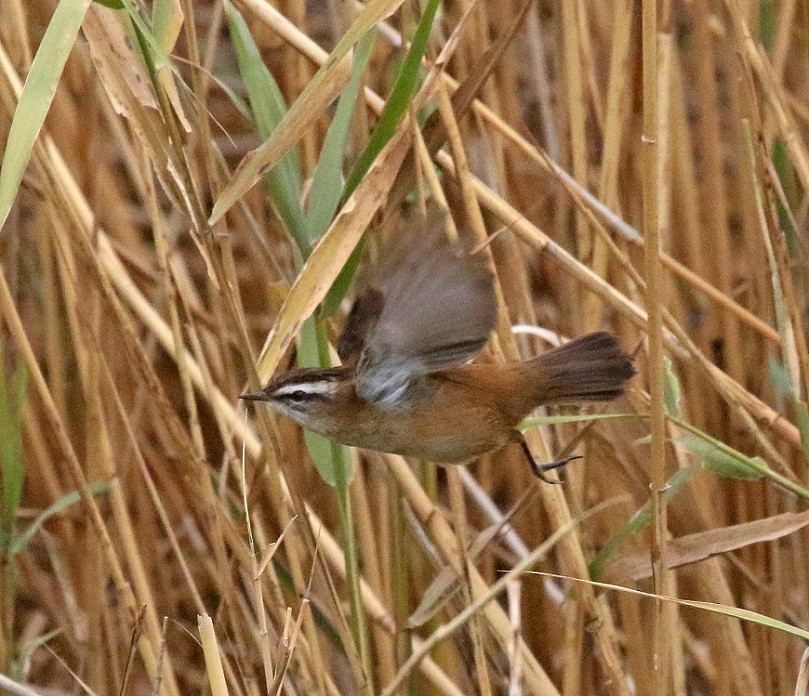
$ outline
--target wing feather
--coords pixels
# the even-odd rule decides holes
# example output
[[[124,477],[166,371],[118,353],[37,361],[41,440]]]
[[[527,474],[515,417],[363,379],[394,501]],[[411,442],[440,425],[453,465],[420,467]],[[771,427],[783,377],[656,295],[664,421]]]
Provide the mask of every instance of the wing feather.
[[[382,263],[374,281],[355,303],[337,347],[343,361],[357,356],[357,388],[359,396],[381,406],[392,406],[400,400],[411,381],[419,376],[467,361],[483,348],[496,322],[496,302],[492,277],[483,254],[469,255],[445,238],[441,216],[447,214],[434,206],[426,216],[418,216],[383,249]]]

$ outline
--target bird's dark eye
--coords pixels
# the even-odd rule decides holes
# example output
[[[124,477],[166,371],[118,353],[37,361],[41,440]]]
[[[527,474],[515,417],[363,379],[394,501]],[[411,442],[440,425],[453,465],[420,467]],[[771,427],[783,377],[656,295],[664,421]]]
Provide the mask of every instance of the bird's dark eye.
[[[300,390],[296,390],[289,394],[290,399],[294,401],[302,401],[306,399],[308,395],[307,392]]]

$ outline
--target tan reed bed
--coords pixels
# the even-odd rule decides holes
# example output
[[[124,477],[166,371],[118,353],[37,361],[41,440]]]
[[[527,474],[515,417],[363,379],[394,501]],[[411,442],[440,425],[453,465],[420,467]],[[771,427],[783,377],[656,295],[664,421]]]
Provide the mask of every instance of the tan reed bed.
[[[651,2],[301,2],[156,0],[152,3],[6,0],[0,6],[0,221],[3,380],[0,387],[0,688],[12,693],[187,694],[703,694],[758,696],[807,693],[809,439],[806,258],[809,211],[809,5],[798,0]],[[486,249],[497,275],[499,322],[482,362],[532,356],[563,337],[608,328],[637,356],[638,375],[624,398],[608,407],[550,410],[525,425],[537,461],[580,452],[557,487],[536,482],[524,460],[509,450],[483,458],[469,471],[332,446],[263,411],[246,414],[236,396],[296,362],[328,362],[346,310],[330,289],[362,238],[373,256],[378,223],[407,197],[414,204],[430,196],[449,206],[453,232]]]

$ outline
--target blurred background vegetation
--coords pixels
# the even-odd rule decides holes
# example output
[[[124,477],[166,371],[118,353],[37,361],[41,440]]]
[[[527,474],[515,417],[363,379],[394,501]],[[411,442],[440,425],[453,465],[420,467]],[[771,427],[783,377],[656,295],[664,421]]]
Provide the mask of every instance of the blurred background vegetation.
[[[0,321],[0,689],[19,694],[565,694],[806,694],[809,666],[802,658],[809,635],[809,441],[806,254],[809,229],[809,4],[804,0],[614,0],[404,0],[223,0],[4,0],[0,5]],[[525,358],[587,331],[611,329],[635,355],[639,373],[625,398],[608,408],[552,409],[523,424],[538,461],[578,452],[559,487],[538,483],[521,457],[505,450],[462,470],[340,447],[265,412],[245,413],[236,397],[292,365],[329,365],[359,259],[376,254],[379,221],[431,196],[452,210],[452,232],[490,249],[502,296],[499,327],[481,361]],[[692,602],[663,602],[615,586]]]

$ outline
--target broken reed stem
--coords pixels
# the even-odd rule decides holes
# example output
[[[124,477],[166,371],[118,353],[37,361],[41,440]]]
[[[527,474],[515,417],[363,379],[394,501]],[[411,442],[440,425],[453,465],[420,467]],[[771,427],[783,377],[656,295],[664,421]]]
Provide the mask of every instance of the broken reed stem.
[[[228,696],[229,692],[223,669],[217,638],[211,617],[206,614],[199,614],[198,619],[198,628],[204,656],[208,681],[212,696]]]
[[[666,501],[664,494],[666,479],[665,459],[666,447],[664,396],[663,331],[663,284],[661,276],[660,251],[660,201],[665,198],[660,190],[662,182],[659,172],[659,140],[666,135],[660,131],[658,117],[658,92],[659,88],[657,0],[643,0],[642,9],[643,93],[643,130],[642,139],[643,173],[644,252],[647,288],[646,295],[646,306],[648,314],[648,371],[650,404],[651,449],[650,480],[653,522],[651,554],[654,570],[655,594],[662,595],[665,588]],[[652,661],[654,693],[658,696],[667,694],[669,651],[662,600],[654,603]]]

